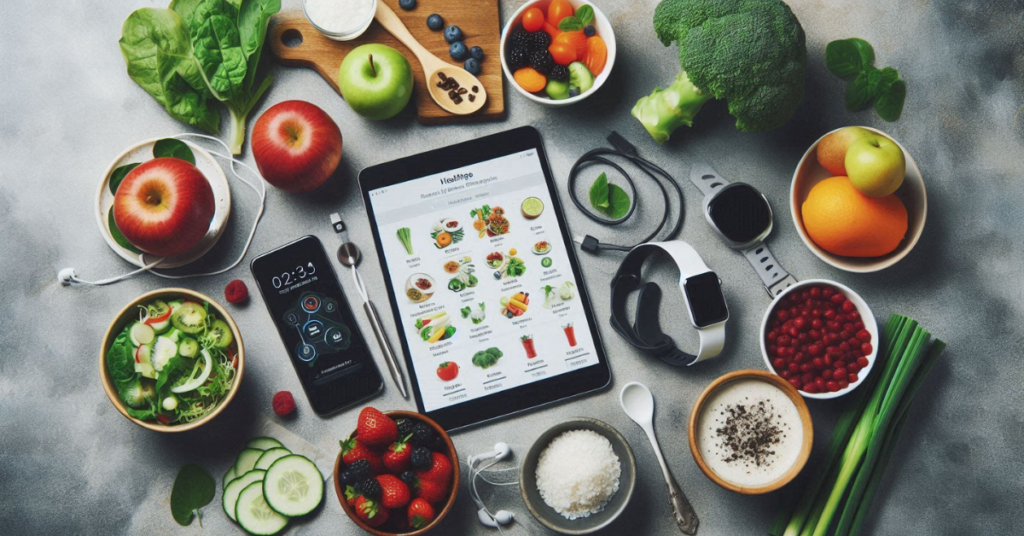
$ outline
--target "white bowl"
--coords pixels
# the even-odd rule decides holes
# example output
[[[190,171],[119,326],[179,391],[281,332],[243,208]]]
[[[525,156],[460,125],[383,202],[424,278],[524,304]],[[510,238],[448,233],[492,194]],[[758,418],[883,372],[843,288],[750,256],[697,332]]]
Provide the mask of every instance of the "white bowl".
[[[860,127],[885,136],[894,141],[903,152],[906,162],[906,174],[903,184],[895,194],[902,200],[908,211],[908,227],[906,235],[895,250],[884,256],[867,258],[847,257],[833,254],[819,247],[806,232],[802,220],[801,206],[812,187],[821,181],[833,176],[818,163],[816,155],[817,146],[824,137],[836,130],[827,133],[812,144],[804,154],[793,175],[790,194],[792,218],[798,233],[806,246],[820,259],[830,265],[845,271],[859,273],[866,273],[878,271],[894,265],[906,256],[914,247],[922,234],[927,214],[927,196],[924,182],[919,167],[906,148],[886,133],[870,127]]]
[[[568,0],[575,10],[584,5],[589,5],[593,8],[595,16],[591,24],[595,27],[596,33],[605,42],[608,52],[606,65],[600,75],[596,76],[593,87],[577,96],[559,100],[550,99],[546,95],[542,96],[530,93],[520,87],[513,77],[513,72],[509,67],[506,60],[506,43],[508,35],[512,29],[521,25],[522,17],[526,10],[535,7],[539,7],[546,13],[550,0],[540,0],[532,2],[528,2],[521,6],[513,15],[502,31],[500,42],[500,53],[502,69],[510,84],[522,95],[529,100],[547,106],[558,107],[570,105],[582,101],[601,88],[610,75],[616,59],[616,43],[614,33],[610,22],[601,10],[591,2],[580,0]]]
[[[869,363],[866,367],[857,372],[858,378],[857,382],[851,384],[846,388],[835,392],[815,393],[809,393],[799,390],[800,394],[805,398],[820,399],[833,399],[844,395],[856,389],[868,376],[875,364],[881,343],[877,322],[869,306],[861,296],[848,287],[834,281],[821,279],[803,280],[788,288],[781,293],[772,301],[763,317],[760,330],[760,345],[762,356],[769,371],[777,375],[769,357],[765,340],[768,322],[777,304],[785,297],[794,292],[799,292],[811,286],[818,285],[827,285],[841,290],[845,295],[855,306],[867,331],[871,334],[872,353],[867,356]]]

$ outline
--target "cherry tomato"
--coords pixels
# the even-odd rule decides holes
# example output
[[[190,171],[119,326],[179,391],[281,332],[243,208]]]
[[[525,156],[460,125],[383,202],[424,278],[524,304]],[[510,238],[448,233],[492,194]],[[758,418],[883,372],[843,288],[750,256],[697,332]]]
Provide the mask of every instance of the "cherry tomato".
[[[555,42],[568,44],[574,47],[577,58],[583,58],[587,51],[587,38],[582,30],[577,31],[560,33]]]
[[[549,48],[550,53],[555,62],[561,65],[568,65],[576,60],[577,56],[575,47],[568,43],[554,42]]]
[[[554,26],[557,27],[560,21],[567,16],[572,16],[574,12],[572,5],[566,0],[553,0],[548,8],[548,22]]]
[[[561,32],[558,28],[554,26],[549,23],[545,23],[543,29],[547,33],[548,33],[552,40],[555,40]]]
[[[532,33],[540,30],[544,27],[545,21],[544,13],[538,8],[531,8],[524,13],[523,20],[523,28],[527,31]]]

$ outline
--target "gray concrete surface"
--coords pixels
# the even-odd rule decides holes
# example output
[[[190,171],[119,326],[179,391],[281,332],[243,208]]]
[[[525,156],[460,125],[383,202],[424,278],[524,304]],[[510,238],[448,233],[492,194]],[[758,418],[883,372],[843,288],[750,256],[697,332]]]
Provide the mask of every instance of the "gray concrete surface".
[[[740,368],[762,368],[757,331],[768,300],[747,263],[717,242],[699,216],[700,198],[684,178],[693,159],[707,160],[727,178],[748,180],[766,193],[778,211],[770,247],[796,276],[832,278],[858,289],[881,319],[896,311],[913,316],[950,344],[915,405],[866,529],[873,534],[1021,534],[1024,493],[1024,371],[1021,367],[1024,317],[1021,156],[1024,152],[1024,5],[1018,0],[996,2],[947,0],[903,2],[795,0],[790,3],[806,30],[809,60],[806,98],[793,120],[773,133],[737,133],[721,105],[709,104],[695,126],[658,148],[628,113],[634,101],[677,74],[676,50],[660,46],[649,24],[655,0],[599,1],[616,27],[620,54],[611,83],[583,104],[558,110],[536,107],[508,89],[506,122],[426,128],[406,114],[378,124],[360,118],[312,71],[273,66],[276,81],[255,114],[284,99],[309,99],[329,112],[345,134],[343,166],[323,191],[298,197],[271,190],[249,258],[309,232],[333,244],[326,217],[340,209],[365,251],[364,273],[393,339],[396,335],[355,180],[361,167],[529,123],[541,130],[560,185],[572,162],[614,128],[682,180],[686,195],[684,236],[722,277],[732,311],[727,349],[719,359],[689,370],[673,369],[632,351],[602,322],[615,382],[607,392],[459,434],[454,439],[462,456],[483,451],[502,439],[521,455],[546,426],[575,415],[599,417],[619,429],[632,444],[639,464],[639,484],[628,513],[605,534],[675,534],[662,478],[642,433],[619,409],[616,393],[628,380],[648,383],[658,400],[657,426],[668,462],[702,517],[702,536],[760,534],[802,480],[768,497],[744,497],[719,489],[699,472],[685,444],[684,422],[700,390],[718,375]],[[73,266],[86,278],[101,278],[130,269],[105,246],[96,228],[91,204],[101,173],[115,154],[136,141],[184,130],[127,77],[117,44],[122,21],[134,8],[166,1],[122,0],[103,2],[4,2],[0,8],[0,278],[0,357],[0,532],[7,534],[231,534],[239,532],[219,510],[219,497],[206,509],[203,527],[174,525],[167,504],[176,469],[186,462],[201,462],[220,478],[258,417],[271,414],[270,397],[280,389],[292,390],[299,400],[298,418],[283,425],[331,454],[354,423],[355,409],[322,420],[311,412],[260,298],[232,310],[245,335],[249,367],[240,396],[216,422],[193,434],[157,435],[132,425],[115,412],[100,386],[95,357],[106,325],[123,304],[145,291],[174,284],[148,275],[105,288],[61,288],[54,279],[58,268]],[[820,263],[799,241],[786,202],[791,174],[805,147],[830,128],[860,123],[881,128],[906,145],[920,164],[929,190],[930,213],[922,241],[903,262],[879,274],[852,275]],[[842,105],[843,86],[824,67],[823,50],[828,40],[859,35],[875,45],[879,64],[897,67],[910,88],[902,120],[887,125],[870,112],[850,113]],[[655,190],[641,182],[640,217],[620,233],[595,226],[573,208],[566,212],[572,229],[624,242],[642,235],[661,213]],[[203,266],[217,267],[237,254],[253,214],[254,196],[236,187],[231,228]],[[322,512],[290,529],[290,534],[359,534],[330,491]],[[605,289],[618,257],[585,257],[584,269],[599,319],[609,315]],[[494,534],[477,523],[474,508],[464,487],[457,507],[437,534]],[[514,488],[484,489],[489,505],[515,511],[533,534],[545,533],[530,517]],[[812,402],[817,449],[822,449],[843,402]],[[225,276],[181,281],[182,285],[219,297],[226,281],[238,277],[255,287],[245,267]],[[412,409],[390,384],[374,406]],[[695,339],[685,327],[673,332],[686,344]],[[520,2],[501,2],[506,18]],[[500,68],[492,55],[484,69]]]

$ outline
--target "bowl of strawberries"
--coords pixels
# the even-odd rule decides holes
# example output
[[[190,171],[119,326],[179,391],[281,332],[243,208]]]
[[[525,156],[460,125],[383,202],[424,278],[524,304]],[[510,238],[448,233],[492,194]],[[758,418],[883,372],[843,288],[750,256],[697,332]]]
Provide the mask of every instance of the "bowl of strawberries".
[[[457,453],[449,435],[434,421],[418,413],[403,411],[382,412],[367,406],[359,414],[356,430],[340,442],[341,448],[334,469],[334,484],[343,510],[362,529],[377,536],[410,535],[424,534],[439,524],[454,505],[458,491],[460,474]]]

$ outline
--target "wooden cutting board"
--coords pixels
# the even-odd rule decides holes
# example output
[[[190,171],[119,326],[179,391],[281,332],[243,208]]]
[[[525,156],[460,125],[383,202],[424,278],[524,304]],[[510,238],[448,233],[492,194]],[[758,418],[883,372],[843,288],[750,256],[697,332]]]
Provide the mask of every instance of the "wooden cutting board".
[[[443,60],[461,66],[460,62],[451,59],[448,53],[449,45],[444,39],[442,31],[432,31],[426,25],[426,18],[435,11],[444,18],[446,26],[452,24],[457,25],[462,29],[467,47],[480,46],[485,54],[479,78],[488,94],[488,102],[479,112],[466,116],[450,114],[436,104],[425,89],[425,78],[421,65],[413,54],[375,21],[362,36],[352,41],[341,42],[332,40],[319,33],[309,22],[302,11],[281,12],[271,19],[267,40],[271,54],[283,65],[307,67],[316,71],[340,94],[337,78],[340,64],[349,51],[362,44],[377,43],[388,45],[400,51],[410,63],[414,74],[414,94],[412,98],[420,123],[428,125],[505,119],[505,108],[502,71],[499,54],[500,20],[498,0],[421,0],[417,8],[407,12],[399,8],[397,0],[380,0],[390,6],[422,45]]]

